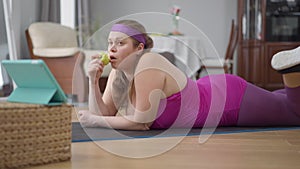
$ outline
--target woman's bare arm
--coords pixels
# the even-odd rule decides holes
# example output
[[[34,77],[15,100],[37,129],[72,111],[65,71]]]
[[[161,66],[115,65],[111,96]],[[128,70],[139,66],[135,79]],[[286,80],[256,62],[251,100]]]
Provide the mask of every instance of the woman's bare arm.
[[[149,128],[147,124],[143,123],[137,123],[132,120],[130,120],[134,117],[132,115],[122,116],[101,116],[95,115],[90,112],[86,110],[81,110],[83,111],[79,111],[79,117],[81,125],[82,125],[85,127],[98,127],[109,128],[127,130],[149,130]]]
[[[150,69],[152,70],[147,70],[140,73],[135,77],[135,84],[134,95],[130,103],[132,109],[128,109],[130,115],[121,114],[120,116],[98,116],[93,114],[89,111],[79,111],[79,118],[82,125],[88,127],[102,127],[118,129],[131,130],[148,130],[150,126],[155,119],[161,97],[162,96],[161,91],[164,86],[164,73],[158,70]]]
[[[110,73],[108,79],[107,86],[104,92],[103,97],[100,90],[99,85],[99,79],[102,73],[103,68],[103,64],[101,64],[100,60],[96,58],[97,59],[94,58],[89,65],[89,99],[88,101],[89,111],[94,114],[99,115],[107,116],[111,115],[115,115],[117,111],[112,101],[111,96],[111,81],[113,75],[114,77],[114,73]]]
[[[144,64],[138,66],[136,73],[134,77],[134,83],[130,97],[128,113],[121,114],[121,116],[101,116],[91,115],[91,112],[88,111],[80,113],[80,120],[84,126],[91,127],[105,127],[118,129],[131,130],[147,130],[151,125],[155,119],[158,111],[159,104],[161,99],[166,97],[171,94],[180,90],[180,88],[176,82],[172,82],[167,84],[167,80],[166,76],[171,77],[167,74],[179,74],[174,71],[168,71],[168,67],[171,66],[167,64],[165,65],[163,64],[164,60],[158,59],[152,60],[151,56],[139,61]],[[184,84],[186,78],[180,78],[180,84]],[[105,97],[105,93],[103,98],[112,98],[110,97]],[[162,65],[158,68],[157,65]],[[176,90],[169,90],[174,88]],[[178,79],[175,76],[174,79]],[[176,87],[171,85],[177,85]],[[166,96],[166,90],[168,94]]]

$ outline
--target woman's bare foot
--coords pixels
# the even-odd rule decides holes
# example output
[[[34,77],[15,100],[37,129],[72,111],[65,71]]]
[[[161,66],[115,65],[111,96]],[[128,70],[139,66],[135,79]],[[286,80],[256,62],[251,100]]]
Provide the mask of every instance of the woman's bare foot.
[[[283,74],[283,81],[285,85],[286,86],[290,88],[292,88],[299,87],[300,85],[300,72],[293,72],[295,73],[291,73]]]

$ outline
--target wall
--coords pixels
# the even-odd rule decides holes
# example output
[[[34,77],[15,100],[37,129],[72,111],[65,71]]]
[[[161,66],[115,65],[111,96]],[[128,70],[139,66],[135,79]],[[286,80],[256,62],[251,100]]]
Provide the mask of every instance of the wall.
[[[158,0],[125,0],[127,1],[119,0],[90,0],[91,4],[90,14],[92,22],[100,22],[100,27],[120,17],[131,14],[146,12],[159,12],[168,14],[173,4],[176,4],[180,6],[182,10],[180,14],[181,17],[190,22],[205,33],[215,46],[221,57],[224,56],[226,49],[229,35],[231,19],[236,19],[237,11],[237,0]],[[29,57],[26,40],[24,34],[25,29],[33,22],[37,20],[39,16],[39,12],[40,0],[13,0],[14,7],[13,18],[13,25],[15,33],[17,50],[18,57],[24,58]],[[164,32],[168,32],[170,29],[170,23],[167,23],[158,17],[157,20],[150,21],[157,23],[155,29]],[[181,24],[179,26],[183,33],[189,35],[193,34],[189,30],[185,30],[185,26]]]
[[[149,12],[158,12],[165,13],[169,14],[171,7],[175,4],[181,7],[181,11],[180,16],[186,20],[190,22],[205,33],[212,42],[221,56],[224,56],[226,49],[228,41],[230,29],[231,19],[237,19],[237,0],[165,0],[128,0],[124,1],[118,0],[90,0],[91,6],[90,14],[93,21],[100,22],[101,27],[102,26],[120,17],[127,15],[136,13]],[[159,17],[157,17],[157,20],[148,22],[156,22],[156,29],[162,32],[166,32],[170,31],[170,23],[167,23]],[[184,25],[178,25],[184,34],[188,35],[193,36],[193,32],[186,30]]]

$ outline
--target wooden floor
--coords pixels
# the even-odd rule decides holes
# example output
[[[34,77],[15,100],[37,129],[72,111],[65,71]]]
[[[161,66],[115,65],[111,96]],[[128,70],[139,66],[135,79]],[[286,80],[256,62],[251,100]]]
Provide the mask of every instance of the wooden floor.
[[[136,139],[94,142],[90,142],[72,143],[72,157],[70,161],[24,168],[27,169],[125,169],[129,168],[150,169],[300,169],[300,130],[282,130],[280,131],[254,132],[248,132],[232,134],[214,135],[206,142],[203,145],[198,142],[199,136],[190,136],[186,137],[178,144],[173,148],[166,152],[150,158],[135,159],[118,156],[104,150],[99,144],[104,145],[110,145],[118,149],[125,149],[127,143],[138,142],[143,139]],[[155,149],[161,147],[160,142],[168,143],[172,139],[177,139],[173,138],[144,139],[151,142],[152,146],[146,151],[155,151]],[[77,120],[76,115],[73,114],[73,121]]]
[[[189,169],[193,168],[198,169],[296,169],[300,168],[300,130],[283,130],[281,131],[254,132],[218,135],[214,135],[205,143],[201,145],[198,141],[198,136],[190,136],[186,137],[176,146],[170,150],[162,154],[153,157],[140,159],[135,159],[117,156],[104,150],[94,142],[72,143],[72,160],[65,162],[26,168],[29,169],[104,169],[134,168],[157,169],[161,168],[166,169]],[[139,139],[128,139],[130,140],[106,141],[98,142],[98,144],[113,145],[114,147],[122,149],[126,146],[126,142],[133,142]],[[158,139],[149,139],[151,143],[155,144],[159,147],[160,142],[165,140],[167,143],[169,138],[160,138]]]

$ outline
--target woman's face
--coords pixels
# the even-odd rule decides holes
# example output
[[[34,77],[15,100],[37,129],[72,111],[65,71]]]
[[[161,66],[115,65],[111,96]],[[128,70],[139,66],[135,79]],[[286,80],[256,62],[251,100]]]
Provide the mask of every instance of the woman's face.
[[[129,36],[125,34],[120,32],[117,32],[111,31],[108,38],[108,50],[110,57],[111,66],[114,68],[119,69],[126,69],[127,67],[132,65],[131,63],[137,58],[133,57],[137,55],[136,54],[139,49],[138,47],[134,46],[133,41]]]

